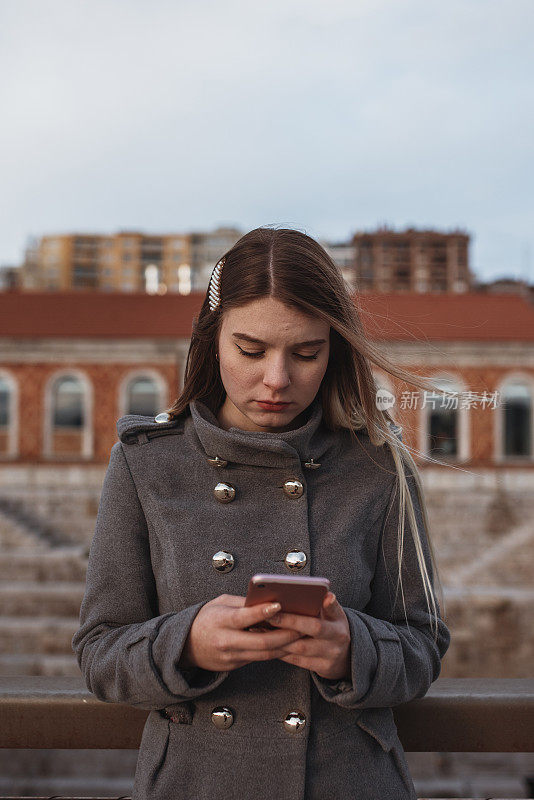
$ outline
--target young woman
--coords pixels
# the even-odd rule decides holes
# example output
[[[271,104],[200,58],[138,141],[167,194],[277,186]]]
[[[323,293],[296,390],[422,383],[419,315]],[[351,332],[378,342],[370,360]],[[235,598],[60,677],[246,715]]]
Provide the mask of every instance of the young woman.
[[[150,711],[143,732],[134,780],[133,800],[285,800],[398,800],[416,797],[391,707],[424,695],[438,675],[451,638],[433,588],[437,573],[417,467],[389,414],[378,408],[372,364],[412,384],[432,389],[433,385],[393,365],[365,337],[357,308],[336,265],[317,242],[299,231],[261,227],[243,236],[216,265],[199,317],[195,319],[182,392],[171,408],[154,419],[130,414],[117,420],[119,440],[112,448],[89,557],[86,591],[72,644],[89,690],[103,701],[126,703]],[[332,582],[319,617],[291,614],[263,605],[244,607],[249,578],[257,572],[324,576]],[[274,630],[248,630],[265,619]]]

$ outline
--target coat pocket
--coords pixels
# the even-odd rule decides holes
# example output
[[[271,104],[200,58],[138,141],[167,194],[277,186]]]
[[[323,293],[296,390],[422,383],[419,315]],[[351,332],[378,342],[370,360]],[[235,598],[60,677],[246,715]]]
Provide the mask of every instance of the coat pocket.
[[[192,725],[195,707],[192,701],[184,701],[178,703],[169,705],[162,709],[161,713],[165,718],[169,719],[171,723],[178,724],[187,724]]]
[[[376,708],[365,708],[356,721],[359,726],[370,735],[377,740],[385,752],[389,752],[397,740],[397,729],[394,721],[392,709],[388,707],[378,707]]]

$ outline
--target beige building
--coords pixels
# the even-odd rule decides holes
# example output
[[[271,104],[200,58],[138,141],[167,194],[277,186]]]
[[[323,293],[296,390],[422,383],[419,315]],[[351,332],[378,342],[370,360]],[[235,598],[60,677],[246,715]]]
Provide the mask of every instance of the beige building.
[[[185,294],[206,286],[217,259],[241,237],[241,232],[234,228],[218,228],[214,232],[150,235],[138,231],[120,232],[112,235],[75,233],[59,235],[46,235],[36,241],[27,249],[20,277],[20,289],[25,290],[63,291],[80,290],[98,290],[112,292],[146,292],[150,294],[163,294],[167,292]]]

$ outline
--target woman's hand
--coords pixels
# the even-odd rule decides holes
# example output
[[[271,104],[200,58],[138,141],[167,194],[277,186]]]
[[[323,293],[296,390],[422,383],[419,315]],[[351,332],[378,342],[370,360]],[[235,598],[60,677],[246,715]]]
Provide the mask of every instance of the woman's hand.
[[[245,597],[227,594],[223,594],[206,603],[201,607],[192,624],[181,655],[178,666],[183,668],[198,667],[212,671],[231,671],[253,661],[259,661],[277,658],[285,653],[285,646],[301,638],[301,634],[293,630],[253,631],[245,631],[248,627],[267,620],[280,609],[280,604],[259,604],[245,608]]]
[[[342,679],[351,680],[350,648],[351,640],[349,624],[345,613],[332,592],[328,592],[323,601],[320,618],[296,614],[280,613],[270,617],[269,622],[276,627],[302,634],[302,638],[283,647],[284,655],[279,656],[280,660],[313,671],[323,678],[335,680]]]

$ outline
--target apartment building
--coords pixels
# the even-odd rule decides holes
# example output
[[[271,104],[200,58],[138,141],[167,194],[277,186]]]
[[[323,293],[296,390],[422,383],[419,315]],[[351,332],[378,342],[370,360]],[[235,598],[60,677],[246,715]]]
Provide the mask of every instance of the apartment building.
[[[145,292],[152,294],[178,293],[187,294],[205,287],[215,263],[242,235],[236,228],[219,228],[212,232],[152,235],[136,231],[123,231],[113,235],[75,233],[60,235],[46,235],[35,241],[27,248],[19,280],[21,290],[67,291],[96,290],[107,292]]]
[[[411,292],[422,293],[429,292],[460,293],[473,289],[474,277],[469,268],[469,235],[464,231],[458,230],[448,233],[431,230],[417,230],[411,227],[404,231],[396,231],[384,226],[373,232],[357,232],[352,238],[354,252],[355,288],[361,292]]]

